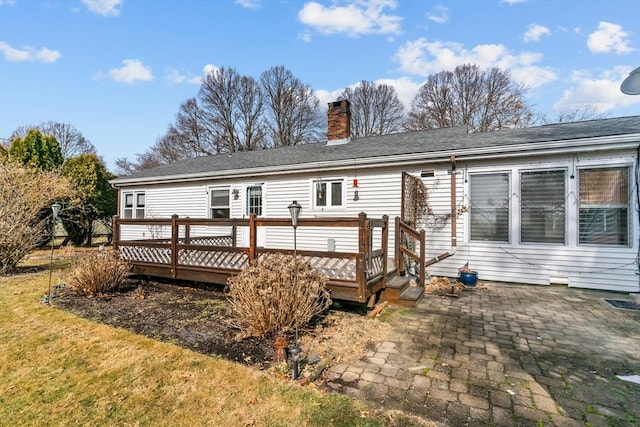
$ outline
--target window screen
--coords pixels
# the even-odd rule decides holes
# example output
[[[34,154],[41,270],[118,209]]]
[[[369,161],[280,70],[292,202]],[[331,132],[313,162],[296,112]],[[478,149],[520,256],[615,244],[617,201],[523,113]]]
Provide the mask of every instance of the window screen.
[[[618,167],[616,168],[605,168],[583,169],[579,170],[579,244],[629,245],[629,167]]]
[[[470,175],[470,236],[472,240],[476,240],[509,242],[509,173],[504,173]]]
[[[532,242],[549,243],[565,243],[565,171],[561,170],[549,171],[522,172],[520,178],[521,242],[528,243]]]

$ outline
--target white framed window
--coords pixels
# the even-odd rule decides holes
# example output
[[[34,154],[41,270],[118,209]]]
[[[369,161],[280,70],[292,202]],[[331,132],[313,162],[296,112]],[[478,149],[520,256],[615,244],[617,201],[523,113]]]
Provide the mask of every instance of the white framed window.
[[[123,192],[123,210],[122,214],[124,218],[134,218],[138,219],[145,218],[145,191],[135,191],[133,192]]]
[[[469,174],[470,188],[470,240],[481,241],[509,242],[510,210],[509,205],[510,174],[506,171],[501,173]]]
[[[579,244],[590,244],[628,246],[630,241],[629,234],[630,197],[629,192],[630,168],[626,166],[620,167],[584,168],[578,170],[579,186],[579,203],[578,222],[579,234],[578,238]]]
[[[230,218],[230,187],[209,187],[209,218]]]
[[[345,178],[339,179],[322,179],[314,180],[312,184],[312,199],[314,208],[319,209],[337,209],[345,207],[345,197],[346,193]]]
[[[255,184],[247,187],[246,192],[246,203],[247,201],[246,211],[247,215],[253,214],[259,217],[263,216],[263,184]]]
[[[524,171],[520,173],[520,242],[525,243],[553,243],[566,244],[566,239],[565,229],[566,225],[566,170],[541,170],[539,171]]]

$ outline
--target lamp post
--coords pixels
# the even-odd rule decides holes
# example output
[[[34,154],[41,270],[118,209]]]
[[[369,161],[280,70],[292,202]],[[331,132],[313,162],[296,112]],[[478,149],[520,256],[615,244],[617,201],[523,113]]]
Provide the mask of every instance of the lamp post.
[[[55,227],[56,223],[61,206],[59,203],[55,202],[51,205],[52,214],[51,237],[51,245],[50,268],[49,281],[47,302],[50,306],[51,300],[51,287],[53,264],[54,241]]]
[[[294,232],[294,286],[297,287],[297,232],[298,220],[302,207],[294,200],[288,207],[292,221],[292,225]],[[298,370],[299,356],[301,352],[298,339],[298,319],[296,313],[295,318],[295,341],[293,346],[289,350],[292,360],[292,379],[296,380],[299,374]]]
[[[620,87],[621,92],[625,94],[632,95],[640,95],[640,67],[638,67],[632,71],[622,83]]]

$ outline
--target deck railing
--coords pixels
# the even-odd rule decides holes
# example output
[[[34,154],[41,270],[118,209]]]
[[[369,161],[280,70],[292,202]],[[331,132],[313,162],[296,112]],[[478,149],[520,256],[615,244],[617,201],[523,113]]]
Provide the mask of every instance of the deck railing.
[[[426,268],[425,255],[425,229],[417,230],[413,229],[410,225],[402,221],[399,216],[395,218],[395,235],[396,249],[395,258],[397,271],[403,275],[405,271],[405,257],[416,262],[419,269],[417,273],[419,286],[424,287],[425,285]],[[415,252],[416,246],[419,246],[419,254]]]
[[[114,244],[124,258],[131,262],[136,272],[149,275],[176,279],[225,284],[228,277],[236,274],[258,259],[276,253],[293,254],[293,249],[258,247],[258,228],[263,227],[292,227],[291,218],[258,218],[253,215],[245,219],[204,219],[180,218],[174,215],[170,218],[127,219],[114,217],[113,222]],[[356,218],[347,217],[331,218],[299,218],[298,223],[299,230],[308,227],[340,227],[357,229],[358,252],[343,252],[311,250],[301,245],[297,249],[297,255],[308,263],[316,270],[329,278],[329,287],[334,298],[363,302],[386,286],[388,247],[388,216],[378,219],[368,218],[364,212]],[[238,245],[238,228],[248,228],[248,246]],[[378,239],[374,239],[375,233],[380,233]]]

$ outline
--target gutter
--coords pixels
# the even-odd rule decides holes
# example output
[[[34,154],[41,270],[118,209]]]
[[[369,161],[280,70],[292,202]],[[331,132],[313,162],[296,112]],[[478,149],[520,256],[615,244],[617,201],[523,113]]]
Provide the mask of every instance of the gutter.
[[[546,154],[564,154],[592,152],[607,150],[635,149],[640,138],[640,133],[628,134],[603,137],[535,143],[524,143],[468,149],[462,149],[463,154],[459,155],[457,160],[461,161],[506,159],[542,151]],[[235,169],[219,171],[209,171],[196,173],[136,178],[121,177],[109,182],[116,187],[129,186],[148,183],[156,184],[229,178],[252,178],[277,174],[282,175],[288,175],[321,171],[353,170],[353,158],[339,160],[287,165],[281,165],[242,169]],[[453,154],[450,150],[437,152],[423,152],[365,158],[358,159],[358,166],[388,166],[426,164],[448,162]]]

